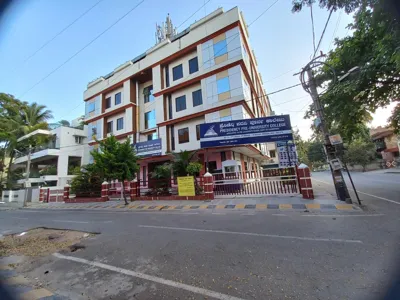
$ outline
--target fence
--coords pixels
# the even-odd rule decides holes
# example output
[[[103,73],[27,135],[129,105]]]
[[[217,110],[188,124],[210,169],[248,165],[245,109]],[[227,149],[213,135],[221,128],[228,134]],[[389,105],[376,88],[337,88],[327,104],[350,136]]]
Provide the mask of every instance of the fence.
[[[298,182],[295,168],[282,168],[278,169],[267,169],[259,171],[229,172],[212,174],[214,182],[214,193],[218,198],[225,195],[230,196],[234,195],[237,196],[241,195],[245,196],[250,195],[265,195],[288,194],[294,194],[299,192],[298,187]]]
[[[23,207],[25,198],[25,192],[27,192],[23,189],[19,190],[4,190],[2,196],[2,203],[3,201],[6,205],[7,204],[18,207]]]

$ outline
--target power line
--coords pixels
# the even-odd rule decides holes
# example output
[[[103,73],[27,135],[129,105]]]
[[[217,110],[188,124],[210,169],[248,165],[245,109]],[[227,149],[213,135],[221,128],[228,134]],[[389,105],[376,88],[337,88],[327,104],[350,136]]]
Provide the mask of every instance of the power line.
[[[104,0],[99,0],[92,6],[84,12],[60,31],[47,41],[29,56],[25,59],[22,61],[21,65],[25,64],[25,63],[33,57],[44,48],[73,25],[79,20],[83,17],[93,9]],[[13,70],[13,72],[18,68],[18,67]]]
[[[293,85],[279,90],[266,94],[267,95],[271,95],[277,93],[293,88],[301,85],[301,83],[295,85]]]
[[[331,9],[327,20],[325,24],[324,28],[318,43],[317,47],[314,52],[313,58],[315,57],[316,53],[318,50],[320,46],[322,41],[328,24],[330,20],[331,16],[333,12],[333,9]]]
[[[328,48],[328,53],[330,50],[335,37],[337,31],[340,23],[343,11],[340,11],[336,25],[332,36],[331,41]]]
[[[277,76],[267,80],[268,81],[264,81],[264,84],[268,82],[272,81],[285,75],[296,70],[300,69],[302,67],[297,67],[299,68],[295,68],[285,72]]]
[[[251,22],[248,26],[249,27],[254,23],[260,18],[271,8],[279,1],[281,0],[277,0],[273,3],[259,15],[256,19]]]
[[[312,27],[313,43],[313,47],[314,53],[316,52],[315,37],[314,19],[313,17],[312,2],[310,5],[311,21]]]
[[[126,13],[119,18],[93,39],[83,47],[71,56],[61,64],[45,76],[42,78],[31,87],[21,94],[18,98],[20,98],[30,91],[57,71],[84,50],[93,43],[104,34],[118,23],[145,1],[146,0],[142,0],[132,8]]]
[[[209,0],[206,2],[198,9],[184,21],[177,27],[177,29],[179,28],[190,19],[198,12],[204,7],[207,6],[205,5],[211,1],[212,0]]]

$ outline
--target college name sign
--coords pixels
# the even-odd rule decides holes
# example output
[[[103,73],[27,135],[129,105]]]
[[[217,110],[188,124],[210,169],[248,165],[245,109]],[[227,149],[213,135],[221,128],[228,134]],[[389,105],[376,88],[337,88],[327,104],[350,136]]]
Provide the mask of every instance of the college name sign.
[[[282,115],[278,116],[274,116],[261,118],[248,119],[211,123],[200,124],[200,142],[201,148],[236,145],[251,144],[280,141],[293,140],[293,138],[289,115]]]

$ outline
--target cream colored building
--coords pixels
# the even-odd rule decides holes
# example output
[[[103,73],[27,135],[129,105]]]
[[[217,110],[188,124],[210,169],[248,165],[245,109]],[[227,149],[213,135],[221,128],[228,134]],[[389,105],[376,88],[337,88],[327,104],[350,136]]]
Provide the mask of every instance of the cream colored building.
[[[135,58],[119,66],[112,72],[89,83],[83,99],[86,103],[85,120],[88,124],[88,141],[91,149],[97,148],[97,144],[93,136],[100,140],[112,134],[122,141],[129,137],[133,143],[141,143],[152,140],[162,143],[158,155],[140,159],[141,176],[144,180],[155,166],[171,159],[170,153],[185,150],[198,150],[199,157],[205,164],[208,159],[208,165],[211,172],[222,167],[222,161],[236,161],[242,170],[257,171],[261,165],[269,161],[269,150],[274,151],[274,143],[266,144],[244,145],[224,148],[200,149],[199,132],[199,125],[203,123],[262,117],[271,115],[271,106],[265,92],[255,56],[250,47],[247,26],[237,7],[225,12],[220,8],[176,34],[168,32],[156,45]]]

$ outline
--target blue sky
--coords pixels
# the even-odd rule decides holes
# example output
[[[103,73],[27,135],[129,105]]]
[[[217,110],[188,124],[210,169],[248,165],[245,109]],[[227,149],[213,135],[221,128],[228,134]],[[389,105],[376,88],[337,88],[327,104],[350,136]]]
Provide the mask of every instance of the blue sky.
[[[179,25],[203,5],[208,0],[178,1],[146,0],[135,10],[78,55],[31,90],[29,89],[138,3],[140,0],[102,0],[98,5],[39,52],[26,62],[23,61],[66,26],[100,0],[16,0],[14,5],[7,10],[0,23],[0,91],[12,94],[24,101],[42,103],[51,109],[56,120],[65,119],[70,120],[84,113],[83,93],[88,82],[111,71],[120,64],[135,57],[154,45],[155,24],[163,21],[169,12],[175,26]],[[291,13],[291,0],[281,0],[249,28],[251,45],[256,53],[259,69],[262,75],[267,93],[295,84],[299,83],[298,77],[292,75],[309,61],[312,50],[312,35],[309,8],[298,14]],[[277,114],[291,113],[292,125],[298,127],[303,137],[310,137],[310,120],[303,120],[304,111],[311,99],[300,87],[270,96],[272,107]],[[206,6],[180,27],[178,31],[182,30],[208,13],[222,6],[226,11],[237,5],[243,12],[248,25],[275,0],[251,0],[223,1],[210,0]],[[327,53],[333,36],[342,37],[348,33],[346,26],[352,18],[344,13],[336,12],[332,16],[320,48]],[[316,43],[320,36],[329,13],[315,5],[314,11]],[[387,110],[383,110],[374,122],[378,125],[387,118]],[[296,98],[301,98],[284,104],[280,104]]]

